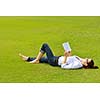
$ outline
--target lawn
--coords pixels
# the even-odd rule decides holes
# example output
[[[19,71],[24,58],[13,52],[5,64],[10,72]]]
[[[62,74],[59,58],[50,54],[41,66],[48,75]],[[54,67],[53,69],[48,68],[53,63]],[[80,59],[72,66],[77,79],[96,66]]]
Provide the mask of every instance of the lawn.
[[[65,70],[58,67],[53,67],[47,64],[30,64],[26,62],[23,62],[18,55],[19,52],[29,56],[35,56],[37,55],[39,50],[42,43],[48,43],[51,47],[53,50],[55,55],[63,55],[64,49],[63,51],[62,43],[68,41],[69,41],[70,44],[72,49],[73,55],[77,55],[81,57],[89,57],[94,59],[96,65],[100,67],[100,61],[99,57],[100,53],[100,17],[98,16],[68,16],[51,16],[53,17],[45,16],[21,16],[13,17],[11,16],[7,17],[1,16],[0,19],[0,82],[3,83],[92,83],[90,82],[95,83],[100,82],[100,69],[89,69],[69,70]]]

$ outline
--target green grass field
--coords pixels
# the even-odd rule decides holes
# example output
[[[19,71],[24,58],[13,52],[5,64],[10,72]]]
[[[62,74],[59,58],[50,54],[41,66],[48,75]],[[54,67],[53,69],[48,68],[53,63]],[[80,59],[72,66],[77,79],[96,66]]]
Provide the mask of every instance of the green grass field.
[[[70,42],[73,52],[73,54],[77,55],[81,57],[89,57],[94,59],[96,65],[100,66],[100,57],[99,59],[100,51],[100,17],[81,17],[74,17],[76,16],[70,17],[71,16],[63,17],[48,17],[50,16],[44,17],[36,17],[38,16],[31,17],[27,17],[23,16],[25,17],[0,17],[0,82],[2,83],[6,82],[7,83],[32,83],[83,83],[95,83],[100,82],[100,69],[89,69],[69,70],[65,70],[58,67],[53,67],[47,64],[35,64],[37,65],[30,64],[26,62],[23,62],[18,55],[19,51],[20,52],[26,55],[32,56],[36,56],[38,53],[41,44],[45,42],[49,44],[53,50],[55,55],[63,55],[64,49],[63,51],[62,43],[68,41]]]

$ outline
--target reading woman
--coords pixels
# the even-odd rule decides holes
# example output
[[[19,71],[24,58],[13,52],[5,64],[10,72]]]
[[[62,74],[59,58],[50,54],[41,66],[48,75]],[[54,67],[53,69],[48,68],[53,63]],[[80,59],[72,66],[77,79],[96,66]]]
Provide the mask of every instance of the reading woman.
[[[99,67],[95,66],[94,65],[94,61],[91,59],[87,58],[83,59],[85,58],[81,58],[77,56],[73,56],[71,53],[71,51],[65,51],[63,56],[54,56],[54,55],[51,49],[48,44],[44,43],[43,45],[42,43],[42,46],[40,50],[38,55],[37,56],[37,57],[32,58],[21,54],[21,52],[19,55],[22,59],[23,60],[33,64],[46,63],[47,63],[53,66],[59,66],[63,69],[77,69],[82,68],[89,69],[87,68],[96,69]],[[46,53],[46,57],[42,56]]]

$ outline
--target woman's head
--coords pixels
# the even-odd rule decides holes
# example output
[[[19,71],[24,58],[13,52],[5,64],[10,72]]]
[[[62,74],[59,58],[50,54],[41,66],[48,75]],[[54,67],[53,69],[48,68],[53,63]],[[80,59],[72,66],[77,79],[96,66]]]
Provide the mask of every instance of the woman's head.
[[[96,66],[94,66],[94,61],[91,59],[85,58],[87,59],[84,59],[83,63],[83,67],[87,69],[98,69],[98,67]]]

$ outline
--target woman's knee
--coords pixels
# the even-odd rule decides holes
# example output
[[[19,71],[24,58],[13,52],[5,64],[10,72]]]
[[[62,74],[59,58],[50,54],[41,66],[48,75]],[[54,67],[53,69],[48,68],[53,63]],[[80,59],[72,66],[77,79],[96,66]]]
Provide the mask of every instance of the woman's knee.
[[[47,43],[43,43],[43,45],[42,45],[44,48],[49,46],[48,45]]]
[[[40,52],[45,53],[45,48],[49,47],[48,46],[48,44],[47,43],[43,43],[41,48]]]

